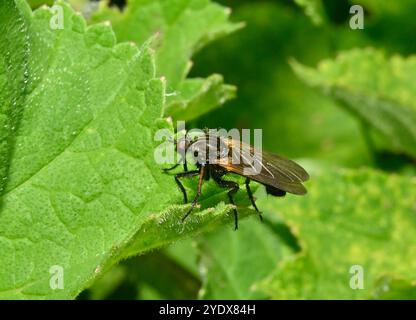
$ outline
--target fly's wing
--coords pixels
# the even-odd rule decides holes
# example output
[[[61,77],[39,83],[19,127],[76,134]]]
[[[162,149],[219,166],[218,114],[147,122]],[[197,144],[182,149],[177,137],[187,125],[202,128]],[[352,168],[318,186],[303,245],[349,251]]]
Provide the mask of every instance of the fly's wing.
[[[232,149],[232,153],[235,158],[236,154],[240,161],[236,161],[231,156],[219,158],[215,163],[234,173],[245,176],[260,183],[274,187],[290,193],[302,195],[307,192],[302,182],[307,181],[309,177],[308,173],[299,165],[293,161],[274,154],[258,151],[251,146],[241,142],[232,141],[227,145]]]

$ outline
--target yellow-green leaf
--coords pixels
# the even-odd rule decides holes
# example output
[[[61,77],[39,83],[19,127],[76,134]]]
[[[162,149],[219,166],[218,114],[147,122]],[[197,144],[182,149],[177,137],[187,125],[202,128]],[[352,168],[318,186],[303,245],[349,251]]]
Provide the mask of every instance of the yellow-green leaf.
[[[272,274],[261,282],[260,286],[270,297],[280,299],[360,299],[380,297],[380,280],[387,275],[395,279],[402,279],[414,285],[416,278],[414,271],[416,267],[415,260],[408,258],[416,255],[416,248],[414,231],[416,226],[416,180],[412,178],[386,174],[368,169],[358,171],[342,170],[324,172],[317,176],[313,176],[308,186],[308,195],[301,198],[292,197],[278,203],[270,199],[264,203],[258,204],[277,210],[300,241],[302,251],[293,259],[287,261]],[[357,277],[362,277],[362,288]],[[387,287],[385,294],[394,287]]]
[[[333,60],[325,60],[319,63],[318,67],[315,69],[304,66],[296,62],[292,62],[292,66],[299,77],[311,86],[320,88],[323,92],[333,97],[362,121],[374,128],[381,133],[386,141],[387,147],[394,151],[405,153],[416,158],[416,88],[414,80],[416,73],[416,58],[412,56],[407,58],[396,55],[388,58],[380,51],[369,48],[367,49],[356,49],[341,53]]]

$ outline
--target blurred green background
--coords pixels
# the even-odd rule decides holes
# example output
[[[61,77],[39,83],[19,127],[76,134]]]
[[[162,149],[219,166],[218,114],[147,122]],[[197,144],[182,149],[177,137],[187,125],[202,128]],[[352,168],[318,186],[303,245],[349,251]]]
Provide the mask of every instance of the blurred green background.
[[[415,33],[416,21],[412,16],[416,8],[416,1],[363,0],[359,1],[336,0],[294,1],[289,0],[261,1],[216,1],[232,9],[231,21],[246,23],[243,28],[209,44],[194,55],[190,77],[207,77],[213,73],[222,74],[226,83],[237,86],[237,95],[222,106],[191,121],[189,127],[262,128],[264,149],[301,161],[311,173],[308,196],[303,199],[292,197],[277,200],[266,198],[260,188],[257,195],[266,223],[260,224],[254,217],[241,222],[240,231],[234,232],[229,228],[175,244],[162,250],[131,259],[115,267],[92,287],[81,294],[80,299],[105,299],[288,298],[303,299],[314,298],[357,299],[386,298],[412,298],[416,297],[414,267],[416,212],[415,182],[416,110],[415,59],[411,56],[416,50]],[[353,4],[360,4],[364,10],[364,29],[350,29],[349,22],[352,16],[349,11]],[[362,265],[364,273],[364,289],[354,289],[350,282],[353,276],[349,266]],[[74,5],[83,11],[88,1],[73,0]],[[124,1],[112,1],[111,5],[123,8]],[[33,1],[33,7],[45,1]]]

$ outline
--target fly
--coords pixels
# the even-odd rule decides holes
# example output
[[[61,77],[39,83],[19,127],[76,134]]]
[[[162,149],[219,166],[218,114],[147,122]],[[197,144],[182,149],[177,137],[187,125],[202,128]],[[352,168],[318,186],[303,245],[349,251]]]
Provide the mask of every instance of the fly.
[[[203,135],[190,139],[186,134],[184,138],[175,141],[176,151],[182,155],[184,171],[173,176],[184,197],[184,202],[188,203],[187,193],[180,179],[198,176],[197,193],[191,204],[191,206],[182,219],[183,222],[189,215],[197,204],[201,193],[203,181],[213,179],[219,187],[229,190],[227,194],[230,202],[234,207],[235,229],[238,229],[238,215],[235,207],[234,196],[239,191],[239,183],[222,179],[226,174],[231,173],[246,177],[245,184],[248,197],[253,207],[259,214],[261,221],[262,216],[255,202],[250,186],[250,181],[253,180],[265,186],[267,193],[274,196],[281,197],[289,193],[297,195],[304,195],[307,191],[302,183],[308,180],[309,176],[305,169],[293,161],[274,154],[257,150],[251,145],[206,131]],[[192,154],[197,170],[187,170],[186,154]],[[172,167],[164,170],[168,171],[177,167],[179,162]]]

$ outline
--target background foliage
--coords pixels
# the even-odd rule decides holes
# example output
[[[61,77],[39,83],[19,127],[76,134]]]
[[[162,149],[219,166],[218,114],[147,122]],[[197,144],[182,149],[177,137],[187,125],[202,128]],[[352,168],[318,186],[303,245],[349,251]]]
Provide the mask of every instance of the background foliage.
[[[415,278],[416,182],[415,178],[416,130],[415,44],[413,40],[415,1],[409,0],[399,2],[363,0],[352,3],[346,0],[209,1],[205,0],[138,0],[103,2],[75,0],[57,2],[65,8],[65,29],[52,32],[48,25],[52,12],[41,4],[52,5],[52,1],[29,0],[33,13],[25,1],[9,0],[0,3],[0,80],[1,162],[0,260],[0,298],[159,299],[252,299],[257,298],[288,299],[365,299],[412,298],[416,296]],[[268,198],[261,186],[257,190],[258,206],[263,212],[264,224],[250,208],[243,189],[237,197],[241,219],[239,230],[234,233],[225,194],[212,183],[204,185],[201,211],[195,212],[184,225],[179,221],[186,209],[174,182],[152,160],[155,144],[151,135],[159,128],[172,128],[166,117],[188,121],[188,127],[263,128],[263,148],[299,160],[311,174],[307,197]],[[62,291],[49,289],[50,265],[64,265],[66,286]],[[365,10],[365,29],[353,31],[349,26],[351,4],[361,4]],[[355,290],[350,287],[350,267],[358,264],[364,268],[364,289]],[[185,184],[190,193],[196,186],[192,179]]]

